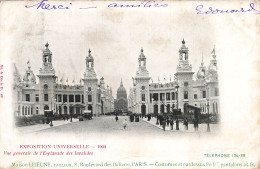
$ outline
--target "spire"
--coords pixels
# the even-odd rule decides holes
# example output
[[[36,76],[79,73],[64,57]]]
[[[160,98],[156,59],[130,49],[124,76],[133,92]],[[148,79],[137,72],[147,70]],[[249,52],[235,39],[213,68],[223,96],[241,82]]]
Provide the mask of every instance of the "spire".
[[[47,50],[49,45],[48,42],[48,40],[47,43],[46,42],[45,46]]]
[[[143,53],[144,49],[143,51],[143,46],[141,49],[141,53]]]
[[[215,45],[214,44],[214,48],[211,53],[212,55],[213,53],[213,59],[217,58],[216,57],[215,49]]]
[[[185,42],[184,37],[182,43],[184,46]]]
[[[202,59],[201,66],[205,65],[204,64],[203,59],[203,51],[202,54]]]
[[[121,79],[120,86],[123,86],[122,77]]]
[[[91,53],[90,47],[88,53],[89,51],[89,56]]]

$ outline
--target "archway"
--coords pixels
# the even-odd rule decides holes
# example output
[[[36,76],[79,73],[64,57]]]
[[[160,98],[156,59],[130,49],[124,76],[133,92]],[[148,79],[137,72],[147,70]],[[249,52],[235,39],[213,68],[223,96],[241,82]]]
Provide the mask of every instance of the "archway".
[[[88,110],[90,110],[92,115],[93,115],[93,111],[92,108],[93,110],[92,105],[89,105],[88,108]]]
[[[167,104],[167,113],[170,113],[170,104]]]
[[[184,109],[184,114],[189,113],[187,111],[187,107],[185,107],[189,104],[187,103],[184,104],[184,108],[183,111]]]
[[[164,113],[164,107],[163,103],[160,107],[160,108],[161,111],[159,112]]]
[[[142,105],[141,108],[141,112],[143,116],[146,114],[146,105]]]
[[[156,115],[157,117],[158,113],[158,105],[156,105],[158,104],[154,105],[154,115]]]

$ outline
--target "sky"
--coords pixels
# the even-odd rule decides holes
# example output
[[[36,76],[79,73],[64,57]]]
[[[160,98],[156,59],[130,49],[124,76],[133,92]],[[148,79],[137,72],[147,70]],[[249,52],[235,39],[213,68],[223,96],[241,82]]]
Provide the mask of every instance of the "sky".
[[[189,60],[196,75],[203,56],[204,64],[208,65],[214,45],[216,46],[217,60],[219,50],[216,35],[216,22],[207,16],[199,16],[191,9],[195,7],[187,3],[187,8],[178,8],[179,3],[170,3],[171,8],[165,8],[161,9],[157,8],[144,9],[127,9],[109,8],[96,1],[98,8],[81,11],[77,9],[69,11],[48,11],[28,9],[23,9],[24,11],[18,14],[14,14],[14,18],[9,22],[12,24],[15,34],[13,38],[17,39],[16,43],[13,43],[11,55],[21,75],[25,74],[26,64],[29,59],[35,75],[39,74],[39,69],[42,65],[42,51],[45,47],[45,43],[48,42],[53,55],[53,66],[59,79],[68,79],[70,84],[74,80],[79,83],[80,78],[83,78],[83,74],[86,69],[85,59],[90,49],[95,61],[95,70],[99,80],[103,75],[106,85],[112,86],[113,93],[114,97],[122,79],[128,95],[132,80],[138,69],[138,57],[142,47],[147,60],[147,68],[154,82],[157,82],[159,76],[161,83],[166,76],[166,81],[170,82],[170,75],[172,80],[178,63],[178,51],[182,44],[181,41],[185,39],[186,45],[189,49]],[[83,4],[73,2],[77,7]]]

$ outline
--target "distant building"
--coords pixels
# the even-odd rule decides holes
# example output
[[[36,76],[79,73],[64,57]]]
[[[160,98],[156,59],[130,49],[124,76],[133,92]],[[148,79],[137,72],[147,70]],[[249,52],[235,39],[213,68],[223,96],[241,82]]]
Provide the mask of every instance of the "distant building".
[[[120,86],[117,91],[117,100],[116,98],[114,103],[115,103],[114,109],[115,107],[115,111],[121,110],[122,112],[126,112],[127,110],[127,93],[125,87],[123,85],[122,79],[120,85]]]
[[[29,61],[27,62],[28,68],[22,80],[15,64],[14,67],[14,74],[13,94],[15,103],[14,104],[15,116],[22,116],[43,115],[46,110],[53,110],[57,114],[79,114],[86,110],[90,110],[93,114],[97,116],[103,113],[114,111],[114,99],[112,95],[112,91],[110,87],[105,88],[105,84],[103,76],[99,81],[94,70],[94,60],[90,50],[88,55],[86,58],[86,71],[83,77],[77,85],[74,79],[73,84],[69,86],[67,78],[65,85],[63,82],[64,81],[63,76],[58,82],[58,78],[55,74],[55,70],[52,65],[52,53],[49,49],[49,44],[47,43],[43,51],[42,60],[42,66],[39,71],[38,78],[40,83],[36,83],[36,78],[31,68]]]
[[[208,104],[210,114],[219,114],[219,90],[218,85],[217,62],[215,52],[215,48],[212,52],[212,58],[208,67],[208,68],[205,67],[202,59],[201,65],[196,75],[196,80],[193,80],[193,75],[192,66],[189,62],[189,51],[185,44],[185,42],[183,39],[181,48],[179,49],[179,53],[177,71],[175,74],[174,81],[167,83],[165,81],[160,83],[158,78],[158,83],[154,83],[151,79],[148,71],[146,68],[146,58],[143,52],[143,49],[141,49],[141,53],[138,58],[139,66],[134,79],[133,77],[133,87],[130,88],[130,92],[128,98],[128,110],[134,113],[143,114],[147,114],[151,113],[158,114],[169,113],[173,112],[173,109],[181,109],[181,113],[187,113],[186,105],[194,106],[200,108],[201,113],[207,113],[207,104]]]

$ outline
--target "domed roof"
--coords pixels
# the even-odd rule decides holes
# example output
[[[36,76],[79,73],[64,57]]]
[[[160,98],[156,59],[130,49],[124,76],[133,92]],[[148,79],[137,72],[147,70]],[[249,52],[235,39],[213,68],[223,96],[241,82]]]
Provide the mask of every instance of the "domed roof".
[[[26,72],[24,76],[23,77],[23,81],[28,83],[32,83],[35,84],[36,82],[36,78],[32,70],[31,69],[30,64],[28,67],[28,71],[27,69]]]
[[[121,80],[120,86],[117,91],[118,92],[125,92],[126,94],[126,90],[124,86],[123,87],[122,78]]]

